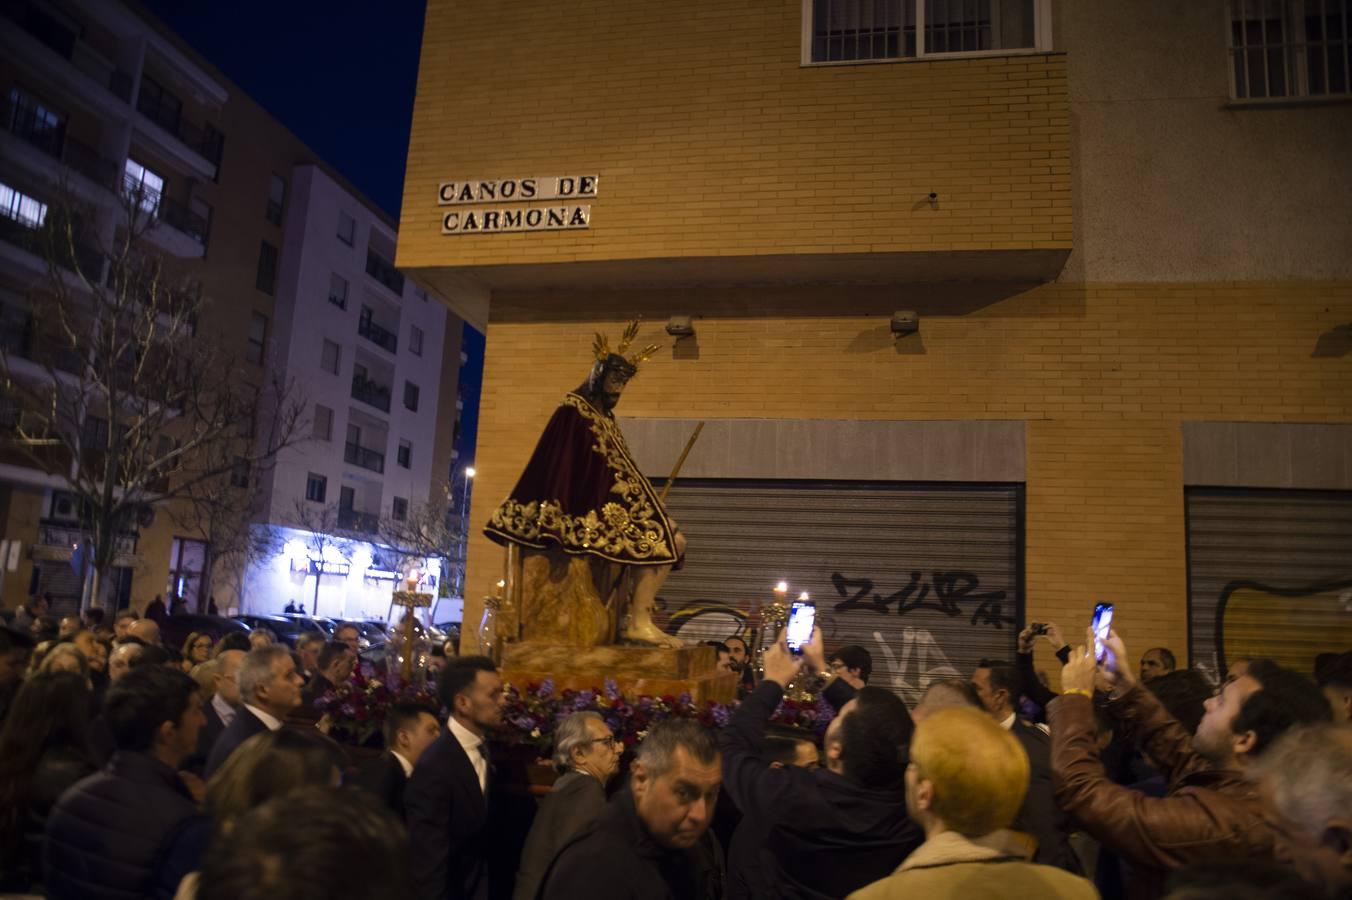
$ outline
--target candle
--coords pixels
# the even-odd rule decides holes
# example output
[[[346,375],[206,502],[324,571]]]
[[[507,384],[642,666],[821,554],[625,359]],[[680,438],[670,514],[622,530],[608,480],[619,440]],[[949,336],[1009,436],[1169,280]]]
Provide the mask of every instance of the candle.
[[[810,598],[808,592],[804,591],[799,594],[798,600],[801,602],[809,602]]]
[[[783,596],[787,593],[789,586],[786,581],[780,581],[773,590],[776,595],[780,595],[776,599],[783,599]]]

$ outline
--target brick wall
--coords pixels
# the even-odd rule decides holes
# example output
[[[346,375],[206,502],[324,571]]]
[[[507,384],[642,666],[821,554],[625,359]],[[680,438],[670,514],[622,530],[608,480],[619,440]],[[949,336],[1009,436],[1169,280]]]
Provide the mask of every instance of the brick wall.
[[[1056,621],[1075,637],[1098,599],[1117,602],[1120,625],[1132,649],[1158,644],[1186,649],[1186,577],[1181,422],[1187,420],[1346,421],[1352,416],[1350,359],[1313,354],[1321,335],[1352,319],[1352,284],[1306,284],[1046,285],[959,315],[926,315],[919,334],[894,345],[884,317],[855,315],[787,317],[763,311],[778,304],[775,288],[692,293],[551,295],[553,309],[568,309],[578,320],[542,322],[523,311],[492,323],[488,331],[472,520],[477,530],[516,480],[558,398],[586,377],[593,331],[619,332],[625,317],[638,307],[700,313],[700,305],[743,306],[749,313],[696,319],[697,344],[659,353],[628,387],[620,409],[626,416],[761,417],[824,419],[1021,419],[1027,422],[1027,608],[1029,621]],[[471,542],[466,611],[467,647],[471,645],[483,597],[502,574],[502,550],[476,534]],[[504,297],[502,309],[530,310],[540,297]],[[822,289],[821,308],[835,295]]]
[[[1064,56],[1035,55],[902,64],[802,67],[799,0],[706,0],[693,4],[594,0],[564,5],[538,0],[432,4],[428,10],[406,176],[398,262],[400,266],[499,264],[633,258],[813,253],[1070,248],[1070,133]],[[436,185],[454,179],[594,173],[602,176],[589,231],[442,237]],[[925,200],[932,191],[941,199],[936,211]]]

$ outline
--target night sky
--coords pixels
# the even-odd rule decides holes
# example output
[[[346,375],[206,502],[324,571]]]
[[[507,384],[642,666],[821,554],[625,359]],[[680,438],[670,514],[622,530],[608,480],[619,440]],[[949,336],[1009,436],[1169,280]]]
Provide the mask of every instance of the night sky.
[[[230,0],[142,0],[148,8],[391,216],[398,218],[415,91],[425,0]]]
[[[418,67],[425,0],[212,0],[142,0],[145,6],[392,217],[398,220]],[[472,462],[485,336],[466,326],[464,347],[471,360],[461,371],[465,407],[462,417],[461,466]]]

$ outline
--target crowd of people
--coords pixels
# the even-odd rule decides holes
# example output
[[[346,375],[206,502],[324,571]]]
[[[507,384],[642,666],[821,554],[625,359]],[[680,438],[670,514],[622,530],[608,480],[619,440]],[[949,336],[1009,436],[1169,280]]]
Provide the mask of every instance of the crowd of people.
[[[1313,678],[1266,660],[1237,660],[1218,688],[1159,646],[1134,659],[1115,632],[1100,658],[1091,636],[1073,648],[1054,624],[1024,629],[1013,660],[983,660],[967,678],[933,681],[913,706],[871,681],[872,656],[857,645],[825,649],[820,631],[796,654],[779,638],[754,659],[739,635],[717,643],[718,666],[737,674],[742,699],[721,729],[673,718],[651,727],[630,755],[600,713],[578,710],[557,724],[551,761],[557,777],[517,840],[520,786],[503,781],[493,742],[505,705],[502,676],[490,658],[441,654],[436,672],[439,706],[397,703],[383,722],[383,752],[358,757],[328,739],[314,705],[360,666],[358,628],[342,624],[330,639],[306,634],[290,649],[265,632],[189,636],[181,647],[165,647],[156,620],[123,611],[107,626],[98,610],[53,622],[38,602],[0,632],[0,890],[66,898],[414,897],[429,900],[668,898],[1148,898],[1352,898],[1352,652],[1320,656]],[[822,737],[772,722],[786,689],[807,673],[835,714]],[[1059,695],[1034,671],[1033,648],[1046,640],[1062,662]]]

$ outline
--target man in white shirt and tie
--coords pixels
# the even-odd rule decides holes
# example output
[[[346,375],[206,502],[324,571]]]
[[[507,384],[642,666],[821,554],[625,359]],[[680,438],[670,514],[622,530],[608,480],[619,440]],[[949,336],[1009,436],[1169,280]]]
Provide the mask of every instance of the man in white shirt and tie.
[[[302,680],[286,647],[274,644],[251,650],[243,658],[238,675],[239,690],[244,704],[216,741],[209,755],[204,774],[208,779],[239,745],[252,736],[263,731],[280,729],[286,717],[300,704]]]
[[[405,811],[413,852],[413,873],[417,897],[427,900],[486,900],[489,894],[488,856],[492,845],[488,832],[492,777],[487,744],[491,730],[500,724],[505,701],[501,678],[493,662],[485,657],[460,657],[450,661],[442,673],[439,685],[442,704],[451,711],[446,730],[419,758],[405,790]]]
[[[404,791],[416,764],[426,750],[442,735],[443,731],[435,710],[417,703],[405,701],[393,705],[387,714],[383,729],[386,749],[380,756],[363,767],[357,778],[357,783],[369,791],[402,820],[405,818]]]

